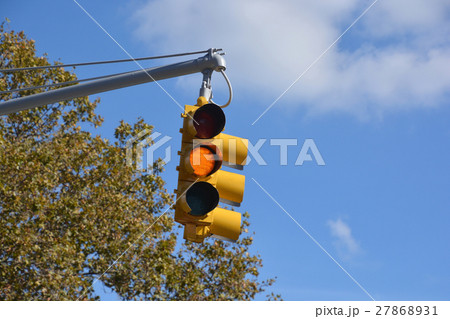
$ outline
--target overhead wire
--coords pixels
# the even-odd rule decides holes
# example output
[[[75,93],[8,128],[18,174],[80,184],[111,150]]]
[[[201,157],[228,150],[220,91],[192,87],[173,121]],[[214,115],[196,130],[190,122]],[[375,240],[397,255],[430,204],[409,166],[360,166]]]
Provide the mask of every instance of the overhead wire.
[[[104,64],[115,63],[130,62],[146,60],[166,58],[176,57],[190,55],[200,54],[204,53],[208,53],[208,50],[204,50],[202,51],[189,52],[174,54],[157,56],[136,58],[134,59],[107,60],[103,61],[99,61],[79,63],[63,64],[57,65],[39,66],[19,68],[0,69],[0,72],[7,73],[22,71],[45,69],[59,68],[81,66],[95,65]],[[45,88],[49,88],[57,86],[63,86],[83,82],[106,78],[112,76],[125,74],[134,72],[136,71],[131,71],[109,75],[101,76],[58,83],[54,83],[33,87],[19,88],[11,90],[4,91],[0,91],[0,94],[4,94],[37,89]],[[223,49],[217,49],[217,51],[221,51]]]
[[[70,67],[81,66],[94,65],[114,63],[130,62],[137,61],[156,59],[167,58],[182,56],[199,54],[204,53],[209,53],[205,50],[203,51],[190,52],[175,54],[165,55],[148,57],[144,57],[132,59],[107,60],[103,61],[97,61],[80,63],[62,64],[58,65],[38,66],[19,68],[12,68],[0,69],[0,72],[12,72],[25,71],[39,69],[44,69],[59,68]],[[219,51],[223,49],[218,49]]]

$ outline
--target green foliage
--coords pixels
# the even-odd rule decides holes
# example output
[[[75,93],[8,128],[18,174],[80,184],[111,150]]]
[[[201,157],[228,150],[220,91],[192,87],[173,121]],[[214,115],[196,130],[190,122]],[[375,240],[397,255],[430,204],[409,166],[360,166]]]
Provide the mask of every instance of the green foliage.
[[[116,141],[111,142],[80,128],[82,123],[90,125],[92,132],[102,124],[102,118],[94,112],[99,101],[90,102],[87,96],[5,116],[0,119],[0,300],[99,300],[92,286],[97,279],[126,300],[138,299],[151,300],[250,300],[270,286],[275,280],[259,281],[259,269],[263,266],[260,257],[248,253],[254,239],[243,234],[236,245],[208,239],[204,244],[178,243],[170,206],[174,197],[165,190],[159,164],[150,175],[126,165],[124,147],[127,139],[144,129],[153,129],[141,119],[133,125],[122,122],[116,130]],[[1,24],[0,29],[0,69],[50,64],[45,56],[37,57],[33,40],[28,40],[24,33],[11,31]],[[76,80],[75,74],[60,68],[11,73],[0,73],[0,91]],[[45,89],[36,89],[13,93],[0,94],[0,101],[37,93]],[[248,226],[248,215],[245,215],[243,232]]]

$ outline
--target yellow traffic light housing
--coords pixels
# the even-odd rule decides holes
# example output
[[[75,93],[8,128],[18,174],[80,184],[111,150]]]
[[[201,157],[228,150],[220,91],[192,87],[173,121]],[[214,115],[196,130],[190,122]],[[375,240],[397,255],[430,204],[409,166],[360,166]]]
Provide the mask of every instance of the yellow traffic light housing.
[[[182,143],[180,154],[180,164],[177,168],[179,172],[178,186],[176,192],[177,196],[175,210],[175,220],[185,226],[184,233],[184,239],[196,242],[202,242],[204,238],[211,236],[236,242],[240,234],[241,214],[237,212],[217,207],[220,201],[233,206],[239,206],[243,199],[246,176],[222,170],[223,164],[241,170],[246,161],[248,148],[248,140],[221,133],[225,125],[225,115],[220,107],[207,101],[205,97],[200,97],[195,105],[186,105],[183,114]]]

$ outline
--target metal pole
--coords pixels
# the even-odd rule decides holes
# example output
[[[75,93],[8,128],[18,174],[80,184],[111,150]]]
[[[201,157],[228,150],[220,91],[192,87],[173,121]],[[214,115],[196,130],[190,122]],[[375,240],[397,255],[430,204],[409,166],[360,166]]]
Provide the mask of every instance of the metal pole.
[[[164,66],[146,69],[120,75],[113,75],[107,78],[63,88],[53,90],[10,100],[0,103],[0,115],[4,115],[36,107],[61,101],[103,92],[140,84],[201,72],[206,69],[210,69],[218,71],[225,69],[225,61],[222,55],[218,54],[215,50],[211,50],[206,56],[196,59]]]

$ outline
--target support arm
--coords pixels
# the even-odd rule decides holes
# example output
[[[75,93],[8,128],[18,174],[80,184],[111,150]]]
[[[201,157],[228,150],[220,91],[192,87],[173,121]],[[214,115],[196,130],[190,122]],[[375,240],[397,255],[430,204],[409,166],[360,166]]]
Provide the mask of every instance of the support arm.
[[[61,101],[89,95],[113,90],[121,88],[175,77],[201,72],[208,69],[218,71],[226,69],[225,61],[222,55],[212,48],[206,56],[196,59],[164,66],[145,69],[125,74],[116,75],[106,78],[62,88],[27,96],[10,100],[0,103],[0,115],[4,115],[36,107]]]

